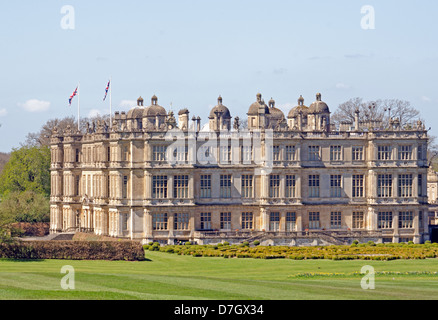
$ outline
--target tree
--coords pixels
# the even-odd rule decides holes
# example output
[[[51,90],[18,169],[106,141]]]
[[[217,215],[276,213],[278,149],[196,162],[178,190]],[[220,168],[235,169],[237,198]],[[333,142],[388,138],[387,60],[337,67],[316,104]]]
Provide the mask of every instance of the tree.
[[[31,191],[42,194],[47,197],[50,196],[51,187],[50,186],[51,181],[50,168],[51,159],[50,158],[50,148],[45,146],[39,147],[27,147],[25,146],[18,149],[14,149],[11,154],[10,158],[0,175],[0,194],[7,195],[8,193],[18,191],[18,192]]]
[[[14,191],[5,196],[0,204],[0,215],[3,219],[2,220],[9,223],[10,222],[49,222],[50,218],[50,208],[49,199],[42,194],[37,193],[33,191],[26,191],[22,192]]]
[[[56,126],[62,133],[69,125],[73,130],[77,130],[77,118],[71,116],[60,119],[57,118],[48,120],[41,128],[39,132],[31,133],[27,134],[25,142],[21,145],[28,146],[34,146],[38,147],[43,146],[50,146],[50,139],[53,130]],[[87,127],[87,123],[91,123],[99,121],[104,121],[109,124],[110,115],[104,115],[102,116],[98,115],[88,118],[81,118],[80,125],[80,129],[81,133],[85,133]]]
[[[390,99],[370,101],[364,102],[362,98],[357,97],[349,100],[339,105],[338,109],[333,114],[331,118],[333,123],[338,126],[342,121],[355,122],[355,114],[356,110],[359,110],[359,121],[378,120],[389,124],[389,119],[397,118],[400,122],[401,127],[404,127],[420,117],[420,113],[418,110],[411,106],[410,102],[396,99]]]

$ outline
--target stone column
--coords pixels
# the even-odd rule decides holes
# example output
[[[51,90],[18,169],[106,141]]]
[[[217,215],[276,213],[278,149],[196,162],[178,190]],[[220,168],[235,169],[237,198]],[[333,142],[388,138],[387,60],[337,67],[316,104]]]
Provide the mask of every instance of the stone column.
[[[399,214],[397,211],[393,211],[393,218],[392,222],[393,232],[393,241],[394,243],[398,243],[399,241]]]
[[[421,240],[419,229],[419,213],[416,209],[414,212],[413,222],[414,234],[413,242],[416,244],[418,244],[422,241]]]
[[[146,209],[144,209],[144,215],[143,219],[144,225],[143,230],[144,228],[144,236],[147,241],[152,241],[153,237],[152,218],[152,216],[150,210]]]

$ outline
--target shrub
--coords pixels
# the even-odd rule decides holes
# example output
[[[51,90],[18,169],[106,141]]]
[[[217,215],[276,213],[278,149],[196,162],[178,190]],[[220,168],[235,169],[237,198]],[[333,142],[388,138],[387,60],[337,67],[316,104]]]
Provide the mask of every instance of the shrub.
[[[189,246],[190,244],[191,246],[191,242],[189,241],[188,241],[184,243],[186,244],[185,245]]]
[[[132,261],[145,259],[143,247],[139,242],[129,241],[114,242],[100,241],[21,241],[13,243],[0,243],[0,258],[19,259],[60,259],[83,260],[127,260]]]
[[[256,246],[260,245],[260,241],[259,240],[255,240],[253,243],[254,246]]]
[[[249,242],[247,241],[245,241],[241,244],[243,244],[243,246],[249,246]]]
[[[230,243],[226,241],[224,242],[223,243],[224,246],[228,246],[229,244]]]

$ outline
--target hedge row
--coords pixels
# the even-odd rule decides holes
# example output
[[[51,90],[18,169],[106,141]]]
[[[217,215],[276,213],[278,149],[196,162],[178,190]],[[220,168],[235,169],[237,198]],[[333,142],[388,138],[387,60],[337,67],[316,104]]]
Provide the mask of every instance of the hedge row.
[[[146,250],[157,250],[168,253],[172,253],[180,255],[191,255],[195,257],[212,257],[235,258],[277,259],[292,259],[296,260],[313,259],[354,260],[384,260],[407,259],[415,259],[438,258],[438,244],[412,245],[378,245],[372,244],[344,246],[308,247],[264,246],[251,247],[243,244],[241,245],[195,245],[173,246],[158,247],[146,246]]]
[[[18,236],[23,237],[21,236],[34,237],[41,237],[49,234],[49,227],[50,227],[49,223],[43,222],[33,223],[23,222],[19,222],[17,223],[13,223],[12,226],[14,234],[14,236]]]
[[[143,248],[139,242],[129,241],[114,242],[102,241],[20,241],[11,243],[0,243],[0,258],[18,259],[22,260],[35,259],[58,259],[81,260],[117,260],[140,261],[145,259]]]

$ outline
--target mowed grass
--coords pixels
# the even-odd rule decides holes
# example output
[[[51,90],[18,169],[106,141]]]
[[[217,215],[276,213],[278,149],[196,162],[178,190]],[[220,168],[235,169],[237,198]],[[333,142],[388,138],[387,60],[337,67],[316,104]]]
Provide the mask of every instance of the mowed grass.
[[[23,261],[0,260],[0,300],[27,299],[82,299],[89,300],[134,299],[171,300],[175,299],[190,300],[212,299],[219,300],[268,300],[349,299],[372,300],[407,299],[411,300],[438,299],[438,276],[428,274],[388,275],[375,274],[375,290],[365,290],[361,288],[362,275],[353,275],[360,272],[363,266],[370,265],[378,272],[395,272],[399,273],[412,272],[438,272],[438,259],[412,260],[375,261],[350,260],[346,261],[318,260],[308,260],[300,261],[285,259],[272,260],[258,259],[231,259],[184,256],[159,252],[146,252],[147,261],[136,262],[120,261],[75,261],[57,260]],[[66,265],[72,266],[75,271],[75,290],[65,290],[61,288],[61,279],[66,275],[61,273],[61,268]],[[314,276],[303,278],[294,276],[305,273],[330,274],[339,273],[344,274],[337,276]]]

